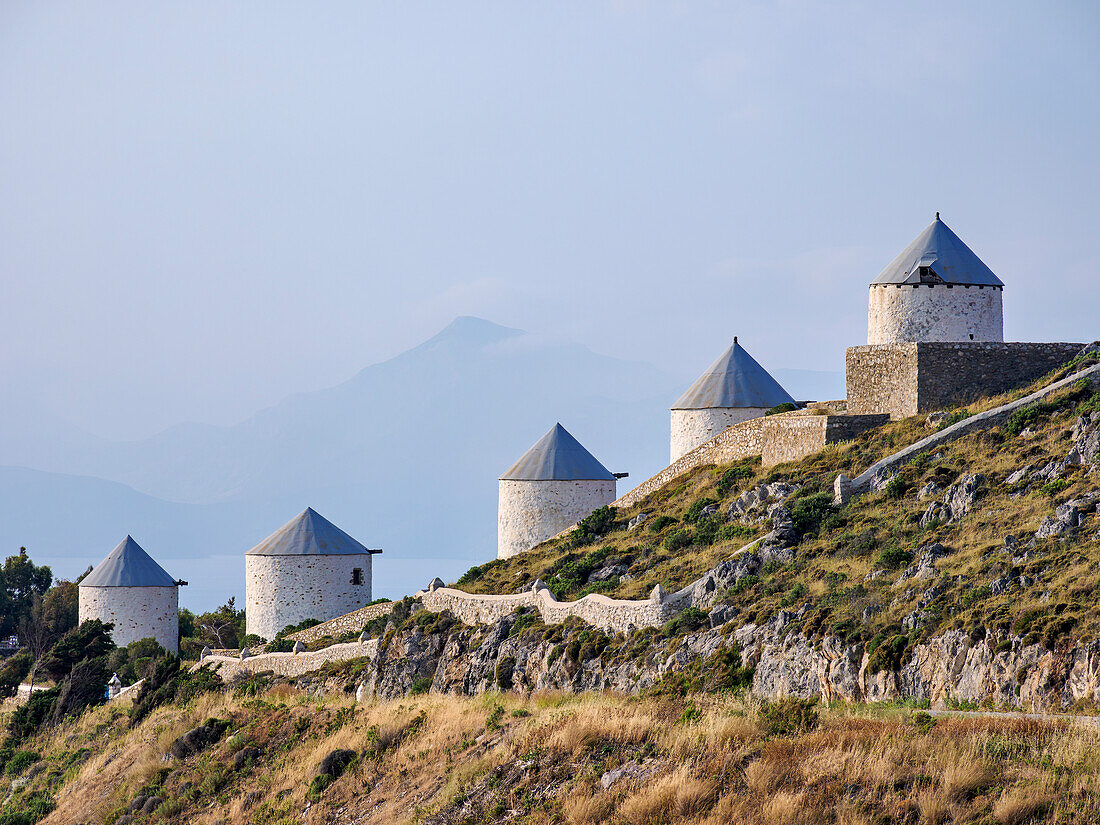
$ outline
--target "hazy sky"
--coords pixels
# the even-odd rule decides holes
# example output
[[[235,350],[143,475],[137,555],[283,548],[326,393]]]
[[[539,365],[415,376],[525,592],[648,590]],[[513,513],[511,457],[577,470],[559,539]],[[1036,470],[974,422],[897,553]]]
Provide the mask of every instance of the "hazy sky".
[[[737,335],[765,366],[840,370],[845,346],[865,342],[866,285],[931,219],[936,210],[1005,282],[1006,337],[1016,340],[1084,340],[1100,337],[1100,289],[1094,244],[1100,222],[1100,7],[1093,2],[751,3],[566,2],[96,3],[8,2],[0,5],[0,382],[6,409],[59,414],[101,435],[135,438],[187,419],[227,424],[290,392],[326,386],[426,338],[459,314],[474,314],[530,331],[573,338],[609,355],[646,360],[692,379]]]

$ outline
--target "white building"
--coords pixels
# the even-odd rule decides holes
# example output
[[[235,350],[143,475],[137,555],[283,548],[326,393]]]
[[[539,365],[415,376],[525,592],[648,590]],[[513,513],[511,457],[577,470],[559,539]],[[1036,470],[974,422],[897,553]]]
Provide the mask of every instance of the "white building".
[[[671,407],[670,440],[670,463],[737,423],[763,416],[770,409],[784,403],[796,403],[787,391],[757,362],[740,345],[735,337],[732,344],[687,390]]]
[[[246,590],[246,632],[270,640],[285,626],[298,624],[308,619],[323,621],[344,615],[368,604],[372,599],[372,555],[382,551],[369,549],[310,508],[247,552],[245,560]]]
[[[1003,342],[1002,282],[936,214],[936,219],[869,285],[868,344],[883,344],[904,342],[963,341]]]
[[[78,584],[78,614],[80,622],[95,619],[115,624],[111,636],[119,647],[144,638],[154,638],[167,652],[178,654],[178,587],[186,582],[174,580],[129,535]]]
[[[529,549],[561,532],[600,507],[611,504],[616,498],[616,480],[626,474],[612,474],[558,423],[526,452],[499,480],[498,521],[498,558],[507,558]]]

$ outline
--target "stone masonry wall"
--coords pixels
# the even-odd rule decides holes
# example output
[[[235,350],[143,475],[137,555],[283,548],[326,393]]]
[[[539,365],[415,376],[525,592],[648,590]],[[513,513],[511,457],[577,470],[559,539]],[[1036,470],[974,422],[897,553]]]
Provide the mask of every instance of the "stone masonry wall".
[[[763,418],[757,418],[734,425],[675,461],[663,470],[613,502],[615,507],[627,507],[631,506],[683,473],[702,465],[728,463],[752,456],[761,455],[763,446]]]
[[[968,403],[980,397],[1001,394],[1031,383],[1074,357],[1084,345],[1079,343],[1004,343],[967,341],[882,344],[848,348],[846,355],[848,407],[852,413],[888,413],[896,419]]]
[[[78,621],[93,619],[114,623],[112,638],[119,647],[144,638],[154,638],[167,652],[178,654],[178,587],[103,587],[79,586],[78,591]]]
[[[756,407],[740,408],[672,409],[670,417],[670,463],[674,462],[684,455],[700,445],[705,443],[735,424],[764,416],[768,408]]]
[[[886,284],[870,286],[868,304],[868,344],[882,344],[902,342],[952,341],[1003,342],[1002,288],[992,286],[933,284],[908,285]]]
[[[289,635],[288,638],[294,641],[301,641],[306,644],[326,636],[337,637],[346,633],[359,633],[370,620],[390,612],[393,608],[393,601],[370,605]]]
[[[782,416],[775,416],[765,419],[762,460],[762,466],[766,468],[780,463],[797,460],[821,450],[828,444],[851,439],[866,429],[886,423],[889,419],[889,415],[848,415],[814,414],[810,412],[800,412]]]
[[[270,641],[281,628],[310,619],[325,620],[344,615],[362,607],[372,599],[372,563],[370,554],[348,555],[245,555],[246,597],[246,631]],[[362,584],[356,585],[351,582],[355,568],[362,570]]]
[[[667,618],[665,606],[655,598],[644,600],[617,600],[598,594],[591,594],[572,602],[560,602],[545,588],[512,595],[478,595],[447,587],[439,587],[433,590],[421,591],[416,594],[426,609],[438,612],[448,610],[466,624],[490,623],[514,612],[517,607],[527,606],[536,608],[546,623],[559,623],[571,616],[577,616],[592,625],[609,631],[626,632],[635,628],[661,626]]]
[[[373,659],[378,656],[378,639],[373,639],[363,643],[356,642],[333,645],[318,651],[298,653],[265,653],[241,659],[237,656],[212,654],[206,657],[191,667],[192,671],[204,666],[212,666],[225,682],[243,674],[271,671],[278,675],[294,678],[318,669],[330,662],[351,660],[366,657]]]
[[[616,492],[616,480],[503,480],[499,480],[498,524],[498,558],[508,558],[529,549],[561,532],[595,510],[614,501]]]

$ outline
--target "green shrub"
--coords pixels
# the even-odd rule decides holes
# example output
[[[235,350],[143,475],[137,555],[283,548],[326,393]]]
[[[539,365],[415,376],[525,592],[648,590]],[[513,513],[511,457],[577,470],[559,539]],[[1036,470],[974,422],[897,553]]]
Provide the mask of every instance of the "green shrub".
[[[884,493],[888,499],[897,500],[903,498],[906,492],[910,487],[909,483],[902,475],[894,475],[887,483],[884,488]]]
[[[496,684],[502,690],[508,690],[512,688],[513,684],[513,673],[515,666],[515,658],[510,656],[500,659],[496,665],[494,673]]]
[[[875,639],[868,645],[869,661],[868,668],[870,673],[874,674],[883,671],[892,671],[900,668],[902,658],[909,646],[909,637],[904,634],[889,636],[880,634],[878,644]]]
[[[28,767],[41,759],[41,755],[33,751],[16,751],[8,761],[5,767],[5,773],[10,776],[15,777],[19,776]]]
[[[694,533],[694,543],[700,546],[708,546],[714,543],[717,539],[723,525],[720,519],[715,516],[709,516],[701,519],[696,522]]]
[[[660,515],[650,521],[648,528],[650,532],[659,533],[667,527],[678,522],[678,519],[667,515]]]
[[[409,693],[411,695],[419,695],[427,693],[431,687],[433,679],[430,677],[424,676],[426,677],[418,677],[413,679]]]
[[[785,402],[769,409],[764,415],[768,416],[793,411],[798,409],[797,405],[790,402]]]
[[[741,481],[752,478],[754,474],[751,468],[741,465],[728,468],[722,473],[716,486],[716,492],[719,497],[723,498]]]
[[[691,504],[684,515],[684,522],[688,524],[694,524],[698,522],[702,516],[702,510],[706,507],[717,504],[716,500],[710,497],[704,497],[698,499]]]
[[[938,427],[938,431],[953,425],[970,417],[972,414],[965,410],[957,410],[948,414]]]
[[[820,492],[804,496],[794,501],[789,508],[794,526],[801,536],[812,537],[817,535],[827,517],[834,513],[832,493]]]
[[[674,552],[690,546],[693,542],[693,536],[691,531],[686,529],[681,528],[673,531],[666,536],[663,542],[664,548],[670,552]]]
[[[912,552],[906,549],[898,547],[891,547],[883,550],[876,562],[876,567],[893,570],[906,566],[913,560]]]
[[[594,511],[580,520],[575,529],[570,535],[569,542],[571,546],[578,547],[593,543],[616,527],[616,509],[609,504]]]
[[[43,791],[35,791],[20,801],[20,808],[16,810],[6,809],[0,813],[0,825],[33,825],[46,817],[55,807],[53,799]]]
[[[789,736],[813,730],[818,724],[817,700],[788,697],[771,702],[764,703],[760,712],[761,719],[765,733],[769,736]]]
[[[696,607],[689,607],[665,623],[662,628],[662,635],[666,638],[670,638],[704,628],[709,627],[709,615]]]
[[[1040,487],[1039,492],[1043,495],[1049,497],[1054,497],[1066,489],[1070,484],[1064,479],[1056,479]]]
[[[1001,430],[1008,436],[1018,436],[1023,430],[1047,417],[1058,408],[1057,403],[1040,401],[1017,410],[1010,415]]]

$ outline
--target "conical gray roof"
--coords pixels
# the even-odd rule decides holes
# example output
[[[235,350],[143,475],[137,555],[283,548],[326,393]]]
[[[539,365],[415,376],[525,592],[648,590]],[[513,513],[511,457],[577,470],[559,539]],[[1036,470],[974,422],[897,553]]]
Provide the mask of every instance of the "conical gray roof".
[[[246,553],[246,555],[359,555],[371,553],[366,547],[330,522],[311,508],[307,509]]]
[[[99,587],[155,587],[176,586],[177,582],[138,545],[128,534],[125,539],[87,576],[80,582],[80,586]]]
[[[510,468],[501,476],[500,480],[612,480],[616,477],[609,471],[570,434],[560,423],[556,424],[540,439]]]
[[[920,269],[927,268],[943,283],[965,285],[1004,286],[1002,282],[960,238],[942,221],[937,213],[934,221],[899,255],[894,259],[872,283],[873,285],[890,284],[916,284],[922,282]]]
[[[785,403],[795,403],[793,399],[773,377],[741,347],[735,338],[733,343],[679,399],[672,405],[671,409],[742,408],[746,407],[769,408]]]

